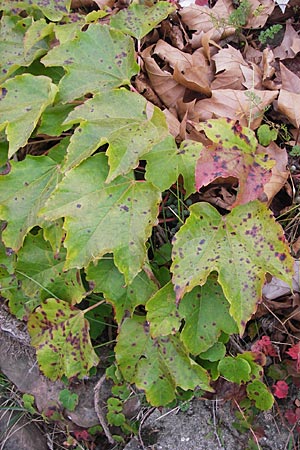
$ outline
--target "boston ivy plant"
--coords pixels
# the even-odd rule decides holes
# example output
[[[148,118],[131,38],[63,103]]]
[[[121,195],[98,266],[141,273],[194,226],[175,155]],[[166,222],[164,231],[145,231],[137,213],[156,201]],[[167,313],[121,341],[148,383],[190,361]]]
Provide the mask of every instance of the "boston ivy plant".
[[[273,397],[261,381],[262,370],[252,353],[226,357],[226,344],[231,334],[243,332],[260,299],[266,272],[270,273],[291,284],[293,263],[281,228],[259,198],[274,162],[258,150],[254,132],[227,119],[211,120],[198,126],[205,132],[210,144],[187,140],[178,145],[169,131],[164,113],[132,88],[131,81],[140,71],[135,52],[135,43],[175,10],[168,2],[159,2],[150,7],[135,4],[113,16],[109,26],[78,14],[77,21],[68,21],[69,1],[0,2],[3,13],[1,20],[0,160],[2,167],[0,182],[0,218],[2,222],[2,240],[0,250],[0,283],[2,296],[7,299],[12,313],[28,322],[28,328],[41,370],[52,380],[65,376],[83,378],[102,356],[93,349],[89,333],[89,324],[85,314],[97,305],[81,307],[82,299],[88,304],[91,293],[101,294],[107,304],[112,305],[118,329],[115,359],[123,378],[145,392],[149,402],[156,406],[171,404],[178,389],[212,391],[211,381],[221,376],[232,382],[247,384],[247,395],[263,410],[272,406]],[[183,178],[183,201],[219,176],[234,176],[240,180],[239,192],[230,214],[222,215],[208,203],[195,203],[187,207],[189,216],[168,245],[163,258],[150,245],[167,190]],[[25,146],[43,139],[46,147],[40,154],[20,151]],[[144,176],[138,176],[137,168],[143,159],[145,168]],[[11,9],[16,7],[27,12],[21,16]]]

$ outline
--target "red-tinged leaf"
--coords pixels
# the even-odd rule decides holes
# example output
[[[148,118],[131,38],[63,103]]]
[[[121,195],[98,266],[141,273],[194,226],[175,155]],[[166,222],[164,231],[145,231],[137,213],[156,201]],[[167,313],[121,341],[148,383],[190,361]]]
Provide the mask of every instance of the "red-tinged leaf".
[[[296,408],[295,411],[291,410],[287,410],[284,415],[290,425],[295,425],[300,419],[300,408]]]
[[[89,434],[87,430],[75,430],[73,433],[76,439],[80,441],[84,441],[89,440],[91,439],[91,435]]]
[[[298,343],[290,348],[287,352],[288,355],[293,359],[297,361],[296,366],[298,372],[300,369],[300,342],[298,342]]]
[[[237,122],[225,119],[209,120],[204,124],[201,127],[213,144],[204,148],[201,152],[196,167],[196,186],[198,190],[202,187],[206,186],[218,178],[236,177],[239,181],[239,187],[236,200],[231,206],[230,209],[240,204],[247,203],[260,197],[264,189],[264,185],[271,179],[271,169],[275,162],[268,155],[265,149],[259,148],[253,131],[245,127],[243,127]]]
[[[273,392],[275,397],[282,399],[287,397],[289,388],[286,382],[281,380],[279,381],[277,381],[273,386]]]
[[[251,351],[254,352],[263,352],[266,356],[270,356],[274,357],[278,356],[278,354],[275,348],[271,342],[270,337],[268,336],[262,336],[262,338],[256,342],[251,346]]]

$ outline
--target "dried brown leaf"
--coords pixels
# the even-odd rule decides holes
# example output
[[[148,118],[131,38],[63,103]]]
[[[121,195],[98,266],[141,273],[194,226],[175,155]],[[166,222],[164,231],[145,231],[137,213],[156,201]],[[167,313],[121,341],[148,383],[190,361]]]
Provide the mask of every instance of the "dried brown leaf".
[[[285,64],[280,63],[280,68],[282,83],[282,89],[298,94],[300,94],[300,79],[296,74],[292,72],[283,65]]]
[[[281,88],[278,100],[278,111],[285,115],[289,120],[295,127],[299,128],[300,124],[300,110],[299,106],[300,102],[300,94],[288,91]]]
[[[268,199],[268,204],[270,204],[274,197],[281,189],[285,184],[289,176],[289,172],[287,169],[288,159],[286,150],[284,148],[280,148],[275,142],[271,142],[269,146],[263,149],[267,152],[270,158],[274,159],[276,162],[275,166],[272,167],[271,171],[272,173],[271,178],[264,186],[264,192]]]
[[[234,9],[231,0],[219,0],[212,9],[195,5],[184,8],[180,11],[180,15],[184,24],[191,30],[195,31],[195,36],[201,32],[205,33],[213,29],[211,39],[217,42],[221,39],[235,34],[235,28],[228,25],[228,19],[231,13]]]
[[[242,66],[247,67],[249,66],[244,59],[240,51],[230,46],[227,48],[221,49],[216,55],[211,58],[214,60],[216,65],[216,71],[217,75],[212,83],[211,87],[213,90],[218,89],[235,89],[233,90],[243,89],[243,79]]]
[[[272,0],[251,0],[251,10],[249,18],[245,27],[246,28],[262,28],[265,24],[275,7],[274,1]]]
[[[211,94],[210,84],[212,77],[211,70],[206,59],[203,54],[202,50],[196,50],[192,55],[183,52],[173,47],[163,40],[159,40],[155,47],[154,54],[160,57],[160,59],[168,63],[169,66],[174,70],[173,75],[174,80],[180,84],[194,91],[202,93],[208,96]]]
[[[199,100],[195,106],[194,117],[197,117],[198,121],[203,121],[215,117],[226,117],[235,120],[239,120],[242,126],[249,126],[253,129],[256,129],[261,123],[265,108],[272,103],[278,94],[278,91],[260,91],[258,90],[244,91],[225,89],[221,89],[212,91],[212,97],[209,99]]]
[[[186,88],[175,81],[171,73],[165,70],[162,70],[151,55],[152,47],[148,47],[143,51],[141,55],[143,59],[146,72],[151,83],[152,87],[163,103],[167,107],[173,107],[179,99],[183,98]]]
[[[300,39],[298,35],[298,34],[290,23],[287,23],[286,26],[285,34],[282,42],[280,46],[276,47],[273,51],[275,58],[280,58],[278,59],[283,60],[289,58],[293,58],[300,50]]]

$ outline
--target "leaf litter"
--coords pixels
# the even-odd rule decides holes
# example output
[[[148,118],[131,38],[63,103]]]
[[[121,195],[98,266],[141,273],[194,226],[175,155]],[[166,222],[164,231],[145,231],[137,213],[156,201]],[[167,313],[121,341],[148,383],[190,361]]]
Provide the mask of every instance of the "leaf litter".
[[[299,14],[289,22],[280,19],[285,28],[280,42],[270,42],[266,48],[259,41],[260,30],[269,28],[280,13],[292,18],[293,1],[251,0],[244,12],[228,0],[212,2],[197,2],[175,8],[160,2],[148,9],[151,25],[144,22],[144,6],[136,5],[123,9],[107,0],[95,2],[112,9],[111,23],[119,30],[112,30],[94,23],[87,30],[74,33],[74,42],[59,43],[42,59],[47,67],[63,65],[66,72],[59,84],[59,96],[55,101],[72,102],[85,95],[94,97],[71,111],[64,123],[65,127],[77,125],[64,163],[65,177],[53,193],[52,183],[42,203],[49,198],[41,215],[35,214],[25,231],[6,229],[3,234],[4,241],[15,249],[20,248],[28,230],[47,221],[66,217],[64,225],[67,253],[65,269],[76,270],[112,251],[115,265],[109,262],[119,285],[127,285],[120,299],[116,297],[108,283],[104,294],[115,307],[118,321],[125,320],[121,327],[116,350],[119,363],[122,368],[122,357],[132,351],[122,347],[127,339],[121,339],[122,333],[131,333],[143,348],[144,358],[135,361],[132,354],[136,385],[145,390],[153,405],[161,402],[159,388],[149,385],[143,386],[146,372],[152,372],[155,379],[161,376],[166,386],[165,395],[171,400],[175,383],[190,388],[196,384],[193,375],[201,373],[204,388],[208,390],[208,376],[182,355],[182,343],[173,335],[167,339],[159,338],[138,319],[126,316],[140,304],[130,289],[144,273],[142,269],[146,259],[145,243],[155,223],[161,194],[149,187],[153,197],[144,211],[146,194],[130,176],[130,170],[137,167],[141,158],[147,160],[146,179],[162,191],[182,176],[185,189],[192,199],[202,199],[221,208],[218,213],[201,203],[190,208],[191,214],[175,238],[172,265],[179,309],[186,322],[183,335],[197,315],[198,305],[192,304],[192,310],[183,310],[188,298],[199,288],[205,299],[205,286],[199,287],[211,272],[218,272],[219,281],[241,332],[252,315],[258,320],[266,314],[266,308],[279,316],[288,317],[286,325],[292,333],[300,333],[298,282],[293,280],[293,294],[289,286],[294,264],[273,217],[256,199],[264,200],[277,217],[288,215],[290,204],[297,208],[300,170],[297,160],[289,155],[289,149],[298,144],[300,119],[296,101],[300,94],[299,31]],[[125,119],[124,127],[144,128],[149,144],[140,147],[137,135],[137,154],[131,155],[132,147],[122,148],[114,133],[114,119],[119,126],[120,116],[113,116],[105,124],[102,118],[85,122],[86,115],[80,112],[102,98],[105,104],[105,91],[125,85],[145,96],[148,104],[139,98],[142,107],[135,117]],[[92,181],[93,189],[114,196],[111,209],[98,220],[107,229],[122,221],[124,239],[108,242],[95,223],[95,234],[88,245],[76,246],[82,237],[82,226],[88,235],[90,229],[86,221],[95,213],[92,189],[77,195],[76,186],[82,165],[89,166],[88,177],[83,173],[82,185],[86,186]],[[241,132],[248,126],[246,147],[241,152],[241,143],[227,147],[216,137],[218,132],[209,133],[209,126],[220,117],[224,132],[225,123]],[[49,342],[43,338],[52,332],[41,328],[36,336],[34,326],[40,327],[40,316],[60,313],[60,302],[50,298],[31,320],[31,331],[41,352],[48,351]],[[200,247],[213,228],[217,228],[212,239],[207,266],[199,267],[197,254],[187,256],[180,240],[186,232],[189,239],[197,239]],[[72,325],[78,320],[84,341],[87,334],[86,323],[66,304],[64,308],[66,318],[59,319],[56,332],[63,333],[65,321],[72,337]],[[218,264],[218,254],[226,255],[228,266],[240,277],[240,259],[245,259],[246,269],[242,270],[243,292],[232,294],[230,286],[235,284],[228,269]],[[145,215],[145,227],[136,248],[129,250],[135,231],[123,217],[141,213]],[[46,107],[54,102],[55,87],[40,80],[46,96],[38,95],[35,126]],[[279,139],[275,142],[257,144],[255,133],[262,123],[267,123],[278,132]],[[27,141],[33,129],[24,121],[28,132],[19,143],[18,128],[12,129],[4,122],[12,154]],[[253,260],[247,261],[238,245],[243,232],[254,237]],[[101,54],[105,55],[104,68],[109,65],[108,73],[98,64],[95,71],[94,53],[86,51],[94,40],[101,42]],[[164,326],[172,335],[179,322],[170,300],[166,313]],[[161,362],[166,353],[192,374],[183,384],[181,373]],[[156,301],[161,308],[160,291],[149,285],[147,297],[153,295],[146,306],[150,318]],[[61,351],[59,347],[53,360],[53,378],[63,371],[64,360],[59,361]],[[277,290],[275,277],[263,287],[267,271],[277,276],[280,283],[287,282],[283,296]],[[57,175],[57,168],[45,159],[40,168],[43,174]],[[189,169],[195,162],[195,149],[199,155],[195,180],[188,179]],[[165,155],[172,163],[172,171],[166,166],[163,178],[157,176],[159,160],[163,172]],[[108,145],[108,165],[104,155],[92,155],[100,145]],[[59,21],[56,2],[48,2],[52,9],[47,18]],[[1,211],[3,220],[14,216],[5,202]],[[297,223],[287,237],[292,244],[299,235]],[[113,43],[115,59],[111,62],[104,48]],[[119,29],[138,40],[136,50],[129,38],[122,36]],[[72,369],[81,374],[82,366],[75,356]],[[150,102],[159,107],[150,116],[145,114]],[[288,354],[294,360],[299,359],[298,348],[294,346]],[[234,323],[224,323],[217,331],[234,329]],[[198,343],[189,338],[185,342],[195,346],[190,350],[196,355]],[[273,271],[265,262],[271,259],[268,252],[275,256]],[[1,98],[2,104],[10,101],[4,86]],[[100,275],[88,267],[87,271],[92,281]],[[18,75],[14,83],[29,80],[28,75]],[[239,218],[244,224],[235,223],[234,213],[240,208]],[[248,178],[243,178],[240,166],[248,168]],[[227,161],[221,168],[217,162],[220,155]],[[132,13],[136,20],[133,27],[127,19]],[[205,218],[209,224],[207,234],[199,236],[206,225]],[[267,294],[268,287],[276,290],[271,299]],[[69,198],[67,209],[63,201],[66,191]],[[135,50],[141,69],[139,74],[134,54]],[[174,137],[166,139],[166,126]],[[173,302],[175,293],[171,291],[166,294]],[[131,199],[137,203],[141,198],[143,205],[133,206]],[[221,283],[225,275],[231,277],[229,282]],[[89,365],[97,360],[91,352]],[[86,154],[78,150],[78,145],[85,148]],[[18,67],[18,62],[10,70],[14,72]],[[207,166],[211,173],[202,174]],[[100,171],[93,175],[95,165]],[[261,242],[269,248],[260,249]],[[290,203],[282,201],[284,194]],[[12,172],[8,177],[19,178]],[[214,343],[216,334],[207,346]],[[296,66],[291,70],[291,59]],[[19,66],[25,65],[21,57]],[[128,132],[128,142],[133,138]],[[92,135],[94,140],[86,145]]]

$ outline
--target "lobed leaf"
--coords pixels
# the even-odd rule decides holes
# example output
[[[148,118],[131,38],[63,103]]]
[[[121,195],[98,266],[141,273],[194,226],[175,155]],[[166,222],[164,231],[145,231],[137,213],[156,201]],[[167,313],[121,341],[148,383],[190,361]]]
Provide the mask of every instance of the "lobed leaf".
[[[47,106],[53,103],[58,88],[52,83],[50,78],[43,76],[34,76],[30,74],[23,74],[8,80],[2,85],[2,92],[0,98],[0,130],[5,128],[9,145],[8,158],[12,156],[22,147],[26,144],[33,131],[36,126],[41,115]]]
[[[41,37],[40,39],[36,39],[34,43],[32,40],[29,47],[28,43],[25,50],[25,40],[26,34],[30,29],[32,25],[32,19],[29,17],[22,19],[17,16],[4,16],[1,17],[0,26],[0,62],[0,82],[2,82],[12,74],[19,68],[23,66],[28,67],[33,61],[47,52],[48,48],[47,41]],[[9,4],[5,1],[0,0],[0,11],[2,3]]]
[[[71,5],[71,0],[32,0],[28,1],[18,0],[11,0],[8,2],[5,0],[0,0],[0,9],[4,9],[6,11],[10,11],[14,8],[20,8],[26,11],[30,11],[32,8],[39,10],[50,20],[54,21],[58,21],[62,19],[64,15],[68,13]]]
[[[84,317],[84,311],[74,309],[66,302],[52,298],[49,298],[30,315],[28,323],[28,330],[31,337],[31,343],[36,349],[38,362],[41,370],[49,379],[54,380],[62,376],[82,378],[87,375],[90,368],[98,364],[98,358],[92,347],[89,334],[89,326],[88,322]]]
[[[46,219],[52,220],[62,217],[66,217],[64,227],[67,233],[64,244],[67,249],[67,256],[65,269],[87,267],[90,262],[98,260],[107,253],[113,252],[115,263],[120,272],[124,274],[126,283],[130,283],[141,269],[146,257],[146,250],[145,243],[150,235],[158,214],[158,206],[160,202],[160,193],[151,183],[135,181],[131,176],[119,177],[109,184],[105,183],[108,173],[107,158],[103,153],[99,153],[68,172],[49,200],[41,211],[41,215]]]
[[[100,24],[91,24],[86,31],[78,31],[74,39],[66,42],[50,50],[46,56],[42,58],[42,63],[47,66],[62,66],[66,69],[66,74],[61,80],[59,84],[59,91],[58,100],[65,102],[73,100],[82,96],[87,93],[94,93],[101,92],[125,85],[129,85],[131,77],[137,73],[139,68],[135,61],[134,47],[132,39],[121,32]]]
[[[160,23],[162,20],[166,19],[169,14],[175,11],[174,5],[164,1],[160,1],[150,7],[142,4],[130,4],[128,8],[120,10],[117,14],[113,15],[110,21],[110,25],[114,28],[118,29],[125,33],[129,34],[137,39],[141,39]]]
[[[180,335],[180,338],[191,354],[198,355],[204,352],[213,346],[217,341],[222,331],[229,334],[237,333],[237,329],[236,325],[229,313],[229,304],[224,296],[221,288],[217,282],[216,275],[214,274],[208,278],[204,286],[195,288],[184,296],[178,308],[176,306],[176,300],[174,290],[171,282],[169,283],[153,295],[146,305],[147,313],[147,318],[151,325],[151,334],[154,338],[160,335],[174,334],[178,331],[184,318],[184,325]]]
[[[266,273],[270,273],[287,282],[290,286],[293,270],[293,259],[290,255],[281,228],[265,205],[256,200],[245,205],[238,206],[225,216],[221,216],[216,209],[207,203],[196,203],[190,207],[190,216],[175,236],[172,256],[173,262],[171,268],[178,303],[185,293],[191,291],[196,285],[205,285],[208,275],[213,271],[218,271],[218,281],[221,285],[225,296],[230,304],[230,313],[235,320],[241,333],[256,308],[257,303],[261,300],[263,286]]]
[[[10,173],[4,176],[0,177],[0,219],[7,221],[7,225],[2,235],[3,240],[6,247],[10,247],[15,251],[19,250],[28,231],[36,225],[42,226],[46,223],[43,219],[37,216],[38,212],[52,192],[60,178],[57,165],[50,157],[44,156],[39,157],[27,156],[26,160],[18,162],[11,161],[11,169]]]
[[[71,139],[64,170],[68,170],[77,165],[93,153],[99,147],[104,144],[109,143],[107,152],[110,169],[107,181],[111,181],[121,174],[125,174],[137,166],[141,157],[152,149],[154,145],[164,139],[168,133],[168,129],[164,114],[155,106],[152,114],[148,112],[146,100],[141,96],[124,89],[118,89],[97,95],[72,111],[64,123],[70,126],[80,121],[80,126],[76,130]]]
[[[147,162],[146,171],[146,179],[150,181],[162,191],[168,189],[178,179],[179,175],[183,175],[184,181],[185,192],[186,198],[196,190],[195,181],[195,166],[198,159],[199,155],[203,148],[202,143],[191,141],[183,141],[178,149],[174,137],[168,136],[165,140],[153,147],[150,152],[146,154],[144,158]]]
[[[135,383],[138,388],[145,391],[147,399],[152,405],[157,406],[168,405],[175,397],[176,387],[178,386],[184,390],[193,390],[199,387],[208,391],[213,391],[209,385],[209,377],[207,372],[190,358],[184,347],[176,336],[160,337],[156,339],[151,338],[148,325],[142,318],[135,318],[131,319],[125,319],[121,327],[117,340],[117,344],[115,348],[116,358],[120,369],[125,379],[131,383]]]
[[[139,305],[145,305],[146,302],[157,289],[155,284],[149,279],[144,271],[140,272],[133,280],[130,284],[126,286],[124,276],[118,270],[114,264],[112,259],[99,260],[96,266],[91,264],[87,270],[87,279],[89,282],[93,282],[93,292],[102,292],[106,300],[113,305],[116,320],[119,324],[125,316],[132,315],[135,309]]]
[[[215,144],[204,147],[200,154],[196,168],[196,186],[198,190],[202,187],[207,185],[220,177],[236,177],[239,181],[239,186],[236,199],[231,208],[241,204],[247,203],[260,197],[264,190],[264,185],[271,179],[271,169],[274,165],[275,161],[269,157],[265,150],[259,148],[253,131],[245,127],[240,126],[238,122],[228,120],[221,118],[216,120],[209,120],[201,126],[207,136]]]
[[[80,302],[85,294],[80,275],[77,269],[72,269],[66,272],[62,271],[65,262],[66,250],[62,247],[59,253],[54,253],[50,245],[42,238],[42,230],[35,235],[29,234],[26,238],[23,247],[19,250],[17,259],[16,268],[17,278],[21,284],[22,290],[27,297],[44,300],[50,296],[64,300],[72,304]]]

